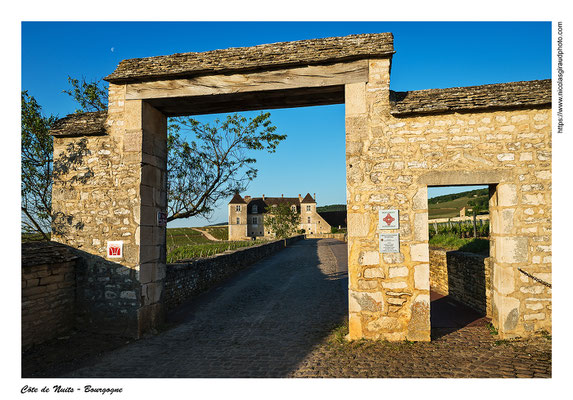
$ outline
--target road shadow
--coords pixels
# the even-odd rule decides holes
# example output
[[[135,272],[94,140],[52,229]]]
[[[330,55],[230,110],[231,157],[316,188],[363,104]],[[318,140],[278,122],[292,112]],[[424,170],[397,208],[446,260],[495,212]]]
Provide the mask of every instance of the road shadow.
[[[431,332],[431,340],[435,340],[451,333],[457,331],[466,326],[482,326],[491,321],[483,314],[476,311],[457,301],[450,296],[440,294],[432,290],[430,294],[431,299],[430,310]]]
[[[264,377],[285,377],[295,370],[310,352],[330,334],[335,327],[343,324],[348,315],[347,292],[347,275],[326,239],[309,239],[297,242],[234,276],[227,281],[177,308],[166,317],[172,328],[155,336],[129,345],[102,359],[98,364],[75,371],[69,377],[193,377],[197,378]],[[343,253],[339,247],[335,252]]]

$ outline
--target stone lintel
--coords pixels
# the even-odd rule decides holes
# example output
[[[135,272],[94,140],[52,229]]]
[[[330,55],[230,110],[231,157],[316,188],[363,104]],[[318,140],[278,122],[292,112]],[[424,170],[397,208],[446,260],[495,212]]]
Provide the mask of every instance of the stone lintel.
[[[507,182],[512,179],[512,175],[511,171],[505,170],[477,170],[473,171],[461,170],[454,170],[452,171],[434,171],[426,173],[418,177],[418,183],[423,185],[434,186],[468,185],[477,185],[496,184],[502,182]]]

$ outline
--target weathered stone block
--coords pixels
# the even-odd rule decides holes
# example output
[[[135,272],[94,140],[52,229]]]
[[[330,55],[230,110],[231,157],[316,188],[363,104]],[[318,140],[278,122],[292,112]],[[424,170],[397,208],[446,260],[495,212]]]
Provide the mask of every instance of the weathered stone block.
[[[429,239],[428,214],[426,213],[418,213],[414,215],[414,225],[413,240],[418,241],[424,241]]]
[[[348,224],[348,237],[362,237],[367,236],[369,231],[370,225],[370,218],[369,214],[363,213],[364,214],[352,213],[349,212],[347,216]]]
[[[390,267],[389,270],[389,278],[400,277],[404,277],[408,276],[409,272],[408,268],[404,266],[400,266],[396,267]]]
[[[412,261],[430,262],[429,261],[429,251],[428,244],[426,243],[423,243],[419,244],[412,244],[410,247],[410,257]]]
[[[503,263],[518,263],[527,262],[528,258],[528,237],[523,237],[512,236],[508,237],[495,237],[495,250],[496,258]]]
[[[364,277],[367,278],[384,278],[385,276],[384,272],[382,268],[366,268],[364,271]]]
[[[395,317],[391,317],[383,316],[367,324],[367,329],[370,331],[383,331],[390,332],[401,331],[403,328],[403,323],[399,319]]]
[[[416,289],[425,290],[430,290],[430,268],[429,264],[419,264],[414,267],[414,285]]]
[[[518,205],[517,189],[516,185],[512,184],[500,184],[497,186],[498,204],[501,207],[506,207]]]

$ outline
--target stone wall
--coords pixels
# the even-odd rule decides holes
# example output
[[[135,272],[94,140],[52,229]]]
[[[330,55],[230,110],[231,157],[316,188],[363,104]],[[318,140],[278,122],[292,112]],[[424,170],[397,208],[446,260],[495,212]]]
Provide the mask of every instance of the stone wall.
[[[64,334],[74,326],[75,300],[75,269],[77,257],[64,246],[53,242],[22,243],[22,301],[21,305],[22,331],[22,347],[26,348],[57,337]]]
[[[551,289],[518,270],[550,283],[551,277],[551,80],[395,93],[390,90],[390,71],[393,49],[391,33],[289,43],[126,61],[109,78],[109,107],[104,137],[90,129],[97,118],[78,118],[85,127],[60,130],[54,142],[55,158],[67,151],[69,164],[55,175],[53,203],[64,232],[55,234],[54,239],[101,258],[107,240],[125,240],[126,252],[119,264],[134,271],[138,326],[134,333],[138,335],[161,320],[163,280],[165,276],[165,229],[156,225],[156,212],[165,210],[165,116],[245,110],[345,103],[349,270],[349,335],[350,339],[430,340],[428,222],[427,186],[471,185],[484,184],[490,185],[491,257],[493,271],[492,320],[502,337],[511,337],[542,329],[551,330]],[[378,212],[385,208],[399,211],[399,252],[381,254]]]
[[[429,264],[427,186],[489,184],[491,189],[490,209],[492,228],[493,296],[493,323],[505,337],[524,335],[533,330],[550,329],[550,289],[522,277],[516,268],[524,268],[536,276],[550,280],[551,272],[551,109],[545,105],[496,109],[496,103],[491,107],[417,114],[394,115],[389,88],[390,78],[390,60],[370,60],[368,83],[346,84],[346,142],[349,266],[350,337],[395,340],[430,340],[429,307]],[[400,241],[400,253],[379,254],[378,212],[381,208],[400,210]],[[376,307],[363,308],[360,304],[376,304]],[[472,99],[472,94],[466,91],[466,99]]]
[[[226,280],[237,272],[303,238],[305,236],[297,236],[284,240],[279,240],[255,246],[242,248],[210,257],[187,262],[168,264],[166,272],[164,292],[164,301],[168,310],[173,309],[187,300]]]
[[[307,239],[308,238],[330,238],[335,239],[346,242],[346,234],[344,233],[320,233],[316,234],[309,234],[305,235]]]
[[[491,317],[492,313],[491,307],[492,291],[492,275],[491,264],[488,257],[471,253],[456,251],[447,252],[440,249],[430,249],[430,288],[441,294],[450,296],[454,299],[484,315]]]
[[[166,211],[167,202],[166,185],[166,118],[151,106],[141,101],[129,101],[125,99],[125,85],[109,85],[109,106],[104,126],[86,133],[85,124],[78,123],[66,129],[54,129],[54,179],[52,193],[53,212],[55,216],[51,239],[77,249],[82,258],[80,279],[81,287],[87,301],[84,308],[93,307],[89,312],[91,323],[97,326],[118,327],[118,333],[138,337],[163,318],[161,297],[166,255],[165,226],[158,226],[157,213]],[[107,241],[123,241],[123,258],[107,260]],[[115,310],[108,306],[116,302],[122,303]]]

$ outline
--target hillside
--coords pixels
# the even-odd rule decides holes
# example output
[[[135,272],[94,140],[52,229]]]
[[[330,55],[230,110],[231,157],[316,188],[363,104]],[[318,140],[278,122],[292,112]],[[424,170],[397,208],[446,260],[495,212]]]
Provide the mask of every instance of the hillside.
[[[346,205],[344,204],[336,204],[332,205],[329,205],[317,207],[316,211],[318,212],[322,212],[341,211],[346,211]]]
[[[450,218],[459,216],[460,209],[464,207],[471,208],[468,204],[469,201],[474,200],[482,200],[486,202],[489,196],[488,189],[479,189],[470,191],[434,197],[435,198],[428,199],[429,217],[430,219],[439,218]]]

